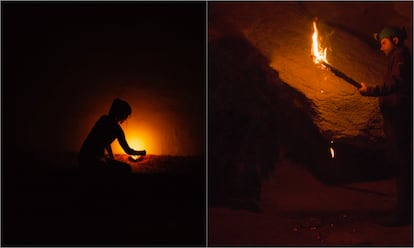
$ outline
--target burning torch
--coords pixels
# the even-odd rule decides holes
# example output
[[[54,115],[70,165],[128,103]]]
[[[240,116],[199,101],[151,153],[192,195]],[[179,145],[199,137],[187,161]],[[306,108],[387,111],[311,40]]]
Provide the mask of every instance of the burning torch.
[[[313,60],[315,64],[320,64],[325,68],[329,70],[336,75],[336,76],[341,78],[350,84],[356,87],[356,88],[360,88],[362,87],[360,83],[356,81],[349,77],[345,74],[328,63],[327,59],[326,58],[326,48],[322,49],[318,41],[318,31],[316,25],[316,21],[313,21],[313,26],[314,32],[312,36],[312,54]]]

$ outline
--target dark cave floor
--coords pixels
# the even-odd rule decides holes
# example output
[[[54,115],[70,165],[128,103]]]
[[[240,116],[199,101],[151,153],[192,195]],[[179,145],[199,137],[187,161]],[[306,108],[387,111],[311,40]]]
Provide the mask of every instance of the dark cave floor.
[[[393,208],[396,199],[395,179],[352,183],[344,185],[326,185],[311,175],[307,169],[287,159],[280,159],[272,177],[262,185],[261,199],[259,204],[261,212],[252,212],[241,208],[217,206],[209,206],[209,245],[220,246],[230,245],[243,246],[332,246],[341,245],[376,246],[412,246],[412,226],[388,227],[382,226],[377,222]]]

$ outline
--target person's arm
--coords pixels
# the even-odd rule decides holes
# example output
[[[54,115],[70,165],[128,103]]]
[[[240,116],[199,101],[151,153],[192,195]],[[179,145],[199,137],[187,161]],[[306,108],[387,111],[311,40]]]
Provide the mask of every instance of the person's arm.
[[[119,133],[117,138],[119,143],[125,152],[126,154],[131,155],[146,155],[146,151],[144,150],[138,151],[131,148],[129,146],[126,140],[125,135],[122,129],[120,127]]]
[[[409,79],[404,78],[408,73],[410,69],[408,64],[405,61],[403,54],[397,54],[393,59],[390,70],[389,74],[386,78],[383,86],[367,86],[363,81],[361,84],[362,87],[359,90],[360,93],[365,96],[387,96],[391,94],[395,93],[399,91],[405,87],[404,83]]]
[[[111,147],[111,145],[108,145],[106,148],[107,151],[110,158],[113,159],[114,159],[114,157]]]

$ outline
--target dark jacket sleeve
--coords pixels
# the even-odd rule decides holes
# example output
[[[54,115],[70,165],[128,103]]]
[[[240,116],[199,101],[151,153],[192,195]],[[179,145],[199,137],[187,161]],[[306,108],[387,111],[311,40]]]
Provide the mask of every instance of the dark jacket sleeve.
[[[370,96],[376,96],[380,97],[380,103],[381,107],[395,107],[403,102],[406,97],[406,95],[409,90],[411,66],[409,59],[408,53],[405,49],[401,48],[397,48],[391,56],[387,71],[382,85],[372,86],[368,87],[367,92],[365,95]]]

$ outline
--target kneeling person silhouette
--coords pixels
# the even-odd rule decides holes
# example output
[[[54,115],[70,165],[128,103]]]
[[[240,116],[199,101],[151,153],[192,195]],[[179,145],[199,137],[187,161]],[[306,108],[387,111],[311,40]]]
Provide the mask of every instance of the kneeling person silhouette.
[[[104,115],[100,117],[88,135],[81,148],[79,156],[79,161],[80,167],[83,171],[88,173],[121,174],[129,174],[131,171],[131,167],[126,163],[115,160],[111,147],[111,144],[116,138],[127,155],[140,155],[145,156],[147,151],[143,150],[138,151],[130,148],[126,140],[124,132],[119,124],[123,123],[131,114],[131,107],[126,101],[116,98],[112,104],[108,115]],[[105,149],[109,156],[110,157],[105,157]]]

